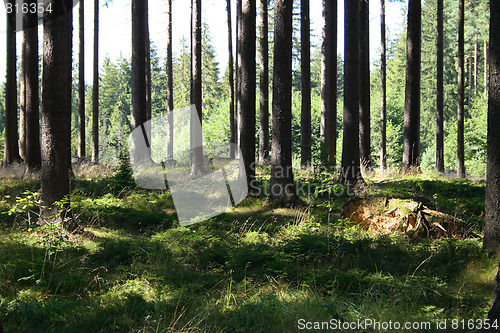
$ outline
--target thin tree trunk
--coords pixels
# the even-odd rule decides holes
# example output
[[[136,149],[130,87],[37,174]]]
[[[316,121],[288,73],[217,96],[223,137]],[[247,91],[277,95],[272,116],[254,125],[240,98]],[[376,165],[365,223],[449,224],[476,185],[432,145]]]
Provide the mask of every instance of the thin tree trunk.
[[[151,90],[152,86],[151,69],[150,40],[149,25],[149,10],[148,1],[145,1],[145,34],[144,39],[145,43],[146,71],[145,79],[146,83],[146,104],[147,120],[150,120],[152,117],[152,107]]]
[[[43,87],[41,127],[42,151],[41,190],[43,205],[42,216],[54,218],[55,214],[65,217],[66,209],[61,212],[55,203],[65,199],[64,207],[69,209],[69,172],[71,165],[70,155],[69,151],[71,142],[71,100],[72,78],[72,10],[65,10],[72,8],[72,0],[47,0],[44,4],[52,6],[52,12],[44,13],[44,29],[43,70],[42,83]]]
[[[487,41],[484,41],[484,83],[484,95],[486,96],[488,92],[488,46]]]
[[[174,138],[173,134],[174,126],[173,110],[174,112],[173,79],[173,65],[172,42],[172,0],[168,0],[168,15],[167,48],[167,100],[168,104],[167,108],[168,120],[169,127],[168,134],[167,159],[172,160],[174,157]]]
[[[21,77],[20,79],[19,118],[19,154],[22,160],[26,160],[26,30],[23,29],[22,34],[21,57],[21,69],[20,73]],[[24,20],[24,14],[23,16],[23,22]]]
[[[443,114],[444,110],[444,64],[443,39],[444,35],[443,24],[444,20],[443,15],[443,0],[438,0],[437,3],[437,89],[436,87],[437,93],[436,124],[436,170],[439,172],[444,172],[444,118]]]
[[[92,158],[92,163],[99,163],[99,57],[98,53],[99,47],[99,0],[94,0],[94,45],[93,80],[93,106],[92,117],[93,121],[92,126],[93,143]]]
[[[78,156],[82,162],[86,157],[85,116],[85,59],[84,54],[85,56],[84,22],[84,0],[80,0],[79,17],[79,89],[79,108],[78,127],[79,131]]]
[[[241,155],[244,164],[249,192],[255,189],[254,183],[255,181],[255,136],[256,114],[255,106],[256,100],[256,64],[255,60],[256,52],[256,24],[255,20],[256,14],[256,0],[241,0],[242,6],[238,35],[238,40],[240,53],[238,55],[240,68],[239,89],[240,87],[237,109],[239,120],[239,143]]]
[[[240,78],[241,74],[240,69],[240,61],[239,57],[241,44],[237,38],[240,27],[241,14],[242,10],[242,4],[240,0],[236,0],[237,7],[236,18],[236,50],[235,67],[236,69],[235,86],[236,93],[235,98],[235,134],[236,142],[235,142],[238,147],[240,146],[239,124],[240,120],[239,119],[238,108],[237,106],[241,97],[240,94],[241,89],[240,88]],[[236,152],[237,158],[239,158],[238,153],[239,155],[239,148]]]
[[[309,0],[301,0],[301,98],[301,166],[304,170],[311,166],[311,86],[310,51],[310,11]]]
[[[459,18],[458,57],[458,92],[457,125],[457,177],[461,178],[465,178],[464,153],[464,102],[465,98],[464,93],[464,0],[459,0]],[[472,88],[469,81],[469,87]],[[469,94],[472,91],[469,88]]]
[[[19,154],[18,135],[17,108],[17,97],[16,58],[16,38],[15,34],[16,20],[15,10],[7,14],[7,20],[6,35],[7,39],[6,48],[6,74],[5,97],[5,131],[4,154],[4,167],[12,164],[22,162]],[[8,0],[11,5],[15,4],[15,0]]]
[[[477,39],[477,35],[475,35],[474,52],[474,95],[478,94],[477,93],[477,84],[478,66],[478,48]]]
[[[320,132],[323,163],[328,166],[334,168],[336,164],[336,114],[337,82],[337,0],[323,0],[323,34],[321,67],[321,115]]]
[[[341,180],[350,186],[355,185],[358,180],[362,179],[360,165],[359,136],[359,116],[360,94],[359,70],[360,56],[360,44],[358,40],[360,33],[360,12],[361,0],[345,0],[344,4],[345,16],[345,55],[344,98],[343,137],[342,163]]]
[[[274,0],[275,27],[274,42],[273,90],[272,123],[272,140],[270,198],[272,203],[281,206],[289,206],[294,204],[297,200],[292,167],[292,134],[291,127],[292,113],[291,109],[292,91],[292,12],[293,6],[292,1],[284,0]]]
[[[359,113],[360,147],[360,156],[362,168],[366,171],[370,171],[372,169],[371,158],[370,111],[370,68],[369,45],[369,0],[361,0],[360,9],[361,12],[360,21],[361,36],[360,41],[360,94]]]
[[[385,11],[385,0],[381,0],[381,67],[381,109],[380,130],[381,134],[380,143],[380,167],[382,171],[385,171],[387,167],[386,137],[387,119],[387,100],[386,93],[387,71],[386,48],[386,34]]]
[[[269,158],[269,62],[268,31],[268,0],[260,0],[260,15],[261,19],[260,34],[260,118],[259,149],[259,163],[264,165]]]
[[[228,61],[229,89],[229,101],[230,117],[229,121],[230,129],[230,158],[235,158],[236,150],[236,142],[235,119],[235,102],[234,79],[234,66],[233,53],[232,30],[232,21],[231,0],[227,0],[226,8],[227,10],[228,37],[228,53],[229,57]]]
[[[472,50],[469,55],[468,68],[468,75],[469,73],[468,82],[469,88],[468,93],[468,97],[467,104],[468,110],[471,106],[472,94],[474,82],[473,84],[473,57]]]
[[[202,35],[201,0],[193,0],[192,15],[193,15],[192,34],[192,62],[191,66],[192,70],[192,88],[191,93],[192,103],[196,109],[196,113],[191,115],[191,143],[192,151],[191,172],[191,176],[195,177],[203,172],[203,160],[202,137],[202,128],[196,128],[196,125],[202,123],[202,54],[201,50],[202,46]]]
[[[26,52],[25,77],[26,114],[25,118],[26,126],[26,157],[25,161],[29,171],[36,171],[40,169],[41,165],[40,131],[39,116],[39,78],[38,39],[38,33],[37,14],[29,13],[25,15],[25,26],[31,27],[25,31]]]
[[[404,136],[403,159],[403,169],[406,171],[418,171],[420,163],[420,84],[421,80],[420,76],[421,64],[421,0],[409,0],[408,8],[407,49],[406,77],[404,121]]]

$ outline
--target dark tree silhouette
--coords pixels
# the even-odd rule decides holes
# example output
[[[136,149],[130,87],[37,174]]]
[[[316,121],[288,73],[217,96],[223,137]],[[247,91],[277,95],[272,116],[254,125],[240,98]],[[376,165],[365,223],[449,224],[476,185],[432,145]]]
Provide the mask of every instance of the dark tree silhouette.
[[[444,61],[443,40],[444,36],[443,23],[443,0],[437,0],[437,85],[436,92],[437,96],[436,133],[436,170],[439,172],[444,172],[444,118],[443,114],[444,110]]]
[[[387,70],[386,47],[386,39],[385,6],[385,0],[381,0],[381,10],[380,14],[381,20],[381,104],[380,127],[380,167],[383,172],[387,167],[387,140],[386,136],[387,120],[387,98],[386,94],[387,88]]]
[[[241,0],[241,12],[239,28],[237,36],[239,47],[239,51],[238,55],[240,68],[239,87],[237,106],[237,110],[239,119],[239,143],[241,155],[244,163],[249,190],[255,189],[252,185],[255,180],[255,136],[256,114],[256,63],[255,59],[256,53],[256,4],[255,0]]]
[[[79,17],[79,81],[78,90],[79,102],[78,107],[79,111],[78,116],[78,156],[81,160],[85,160],[86,156],[85,115],[85,79],[84,75],[85,71],[85,42],[84,38],[85,34],[84,27],[84,0],[80,0]]]
[[[42,80],[43,87],[42,98],[41,135],[41,155],[42,159],[41,180],[41,187],[42,199],[44,208],[42,214],[46,216],[53,216],[54,212],[65,214],[66,210],[59,212],[54,204],[66,198],[65,208],[69,208],[69,172],[71,165],[70,149],[71,145],[71,99],[72,77],[72,10],[66,10],[72,7],[72,0],[46,0],[45,5],[51,5],[53,12],[46,12],[43,19],[44,25],[43,69]]]
[[[457,124],[457,177],[461,178],[465,178],[464,151],[464,103],[465,99],[464,88],[464,40],[465,12],[464,8],[465,0],[459,0],[459,21],[458,44],[458,91]]]
[[[11,13],[7,13],[7,21],[6,34],[7,38],[6,49],[6,74],[5,97],[5,131],[4,154],[4,158],[3,162],[5,166],[21,162],[21,159],[19,154],[18,135],[17,106],[17,89],[16,66],[16,37],[15,33],[16,19],[15,11],[13,9]],[[15,4],[15,0],[8,0],[11,5]]]
[[[311,87],[310,42],[310,11],[309,0],[301,0],[301,96],[301,167],[304,169],[308,168],[311,164]]]
[[[229,54],[228,64],[229,93],[230,121],[230,143],[232,144],[230,148],[230,157],[235,158],[236,131],[235,128],[235,106],[234,71],[233,46],[232,37],[232,33],[231,0],[227,0],[226,8],[227,10],[228,37],[228,56]]]
[[[360,99],[359,110],[360,150],[360,156],[362,167],[363,169],[368,171],[372,169],[371,156],[370,109],[370,68],[369,45],[369,0],[361,0],[360,17],[360,24],[361,34],[359,42],[360,42]]]
[[[320,132],[322,149],[323,163],[330,166],[335,167],[336,161],[336,108],[337,86],[337,14],[337,1],[327,0],[323,0],[323,33],[321,68],[321,117]]]
[[[420,163],[420,108],[421,56],[421,0],[409,0],[408,5],[407,47],[405,96],[404,123],[403,158],[403,167],[404,171],[418,171]]]
[[[39,116],[39,78],[38,39],[38,34],[37,13],[28,13],[24,15],[25,25],[31,28],[24,30],[25,36],[25,63],[24,67],[25,73],[25,108],[26,146],[25,161],[29,171],[35,171],[40,169],[41,165],[40,131]],[[33,4],[37,2],[33,0]]]
[[[152,116],[152,101],[151,96],[152,98],[151,90],[152,86],[151,75],[151,59],[150,44],[149,21],[149,4],[148,6],[149,1],[145,1],[145,31],[144,40],[145,44],[146,70],[145,78],[146,86],[146,106],[147,120],[150,120]]]
[[[289,206],[294,204],[298,198],[296,192],[293,175],[292,164],[292,137],[291,126],[292,114],[291,110],[292,88],[292,10],[293,6],[292,1],[284,0],[275,0],[274,4],[275,28],[274,44],[273,89],[272,116],[272,139],[270,199],[273,204],[281,206]]]
[[[268,0],[260,0],[260,15],[261,19],[260,34],[260,111],[260,122],[259,145],[259,163],[264,164],[269,158],[269,59],[268,52],[269,54],[268,39]]]
[[[167,151],[167,159],[174,159],[173,153],[174,149],[173,140],[174,142],[173,131],[173,120],[174,103],[173,84],[173,65],[172,42],[172,0],[168,0],[168,20],[167,43],[167,102],[168,122],[169,126],[167,142],[168,142]]]
[[[92,163],[99,163],[99,57],[98,53],[99,49],[99,0],[94,0],[94,46],[93,53],[94,51],[93,68],[93,103],[92,120],[93,118],[92,127],[93,144],[92,155]]]
[[[358,40],[360,35],[360,12],[361,0],[345,0],[344,6],[345,10],[345,55],[344,98],[343,141],[341,178],[343,182],[350,186],[355,185],[358,180],[362,179],[360,167],[359,134],[359,120],[360,84],[359,80],[360,44]]]
[[[19,85],[20,89],[19,94],[19,153],[21,160],[25,161],[26,155],[26,89],[25,91],[26,85],[26,32],[24,29],[24,24],[25,20],[23,15],[22,21],[23,27],[22,36],[21,55],[20,76]]]
[[[195,106],[200,125],[202,121],[202,50],[202,19],[201,0],[192,0],[192,54],[191,67],[192,71],[191,88],[191,103]],[[203,170],[203,160],[202,137],[201,128],[194,128],[192,125],[191,130],[191,147],[195,147],[192,152],[191,169],[191,175],[194,177],[198,176]],[[190,124],[194,125],[197,122],[192,119]]]

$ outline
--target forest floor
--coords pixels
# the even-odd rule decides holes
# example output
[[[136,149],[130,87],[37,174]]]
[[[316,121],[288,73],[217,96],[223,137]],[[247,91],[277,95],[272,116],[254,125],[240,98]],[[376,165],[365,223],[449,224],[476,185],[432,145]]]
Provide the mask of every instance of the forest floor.
[[[481,237],[484,218],[485,183],[451,179],[432,174],[401,176],[396,174],[374,175],[367,178],[367,186],[357,196],[369,200],[380,198],[393,202],[410,200],[424,204],[427,209],[453,216],[468,233],[458,237],[440,236],[432,237],[413,235],[399,231],[386,234],[368,231],[361,225],[341,216],[342,209],[351,199],[340,186],[332,193],[320,190],[303,199],[304,205],[295,209],[273,209],[265,205],[265,197],[248,197],[241,205],[218,217],[189,227],[179,227],[169,191],[147,191],[134,188],[111,168],[87,167],[75,171],[76,177],[72,182],[71,208],[81,228],[79,233],[68,234],[53,226],[37,227],[39,179],[21,179],[19,173],[2,171],[0,190],[0,321],[7,332],[296,332],[327,321],[331,332],[340,323],[352,323],[369,319],[379,322],[379,326],[357,326],[348,332],[386,332],[383,325],[390,323],[432,324],[428,329],[410,329],[405,331],[437,331],[437,323],[447,323],[445,331],[466,331],[475,327],[476,320],[486,318],[494,288],[494,279],[497,269],[497,256],[483,251]],[[335,181],[332,177],[301,172],[296,177],[299,183],[331,189]]]

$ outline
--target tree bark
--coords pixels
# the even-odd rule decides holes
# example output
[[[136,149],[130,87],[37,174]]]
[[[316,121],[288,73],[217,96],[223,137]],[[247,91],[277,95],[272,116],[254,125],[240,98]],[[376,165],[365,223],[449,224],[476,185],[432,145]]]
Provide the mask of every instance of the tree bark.
[[[234,127],[235,125],[235,132],[236,144],[239,148],[240,144],[239,125],[240,121],[238,111],[238,104],[241,97],[240,94],[241,89],[240,86],[240,78],[241,74],[240,67],[240,61],[239,57],[241,44],[238,39],[238,33],[240,28],[241,22],[240,23],[242,12],[242,3],[240,0],[236,0],[237,9],[236,16],[236,51],[235,66],[236,70],[235,83],[235,88],[236,92],[235,99],[235,122]],[[239,158],[238,153],[239,155],[239,150],[236,151],[237,158]]]
[[[146,88],[146,104],[147,120],[150,120],[152,117],[152,110],[151,87],[152,81],[151,74],[151,65],[150,44],[149,21],[149,9],[148,2],[150,1],[145,1],[145,33],[144,37],[145,45],[145,52],[146,72],[145,76]]]
[[[444,35],[443,24],[444,21],[443,12],[444,7],[443,0],[438,0],[437,3],[437,85],[436,92],[437,96],[436,119],[436,170],[439,172],[444,172],[444,62],[443,39]]]
[[[235,102],[234,79],[234,64],[233,53],[232,30],[232,21],[231,0],[227,0],[226,6],[227,12],[228,36],[228,53],[229,57],[228,62],[229,96],[229,103],[230,117],[229,121],[230,129],[230,141],[231,145],[230,150],[230,158],[235,158],[236,150],[236,141],[235,118]]]
[[[337,0],[323,0],[323,33],[321,68],[321,117],[320,132],[323,163],[327,166],[334,168],[336,164],[336,110],[337,88]]]
[[[256,14],[256,4],[255,0],[241,0],[242,8],[238,33],[239,52],[238,56],[240,69],[239,88],[239,98],[237,104],[237,109],[239,120],[239,143],[241,155],[244,164],[249,192],[255,189],[255,136],[256,114],[255,106],[256,98],[256,64],[255,60],[256,52],[256,24],[255,20]]]
[[[310,45],[310,11],[309,0],[301,0],[301,98],[301,166],[304,170],[311,166],[311,90]]]
[[[293,6],[292,1],[282,0],[275,0],[274,4],[275,26],[274,44],[273,89],[272,116],[272,143],[271,166],[270,199],[273,204],[281,206],[292,206],[297,200],[297,196],[294,181],[292,166],[292,137],[291,126],[292,114],[291,110],[292,88],[292,10]]]
[[[42,168],[41,173],[41,188],[43,207],[42,216],[54,217],[54,214],[65,216],[69,207],[69,172],[71,165],[70,151],[71,143],[71,105],[72,69],[72,0],[46,0],[45,5],[51,5],[53,11],[44,13],[44,29],[43,70],[42,78],[43,90],[42,94],[41,145]],[[64,199],[66,200],[62,212],[54,203],[59,202]]]
[[[477,83],[478,65],[478,48],[477,39],[477,35],[475,35],[474,52],[474,95],[478,94],[477,93]]]
[[[20,75],[21,75],[20,79],[19,106],[19,154],[21,159],[25,161],[26,157],[26,31],[23,27],[22,34],[21,57]],[[24,22],[24,14],[22,19]]]
[[[99,58],[98,54],[99,46],[99,0],[94,0],[94,42],[93,83],[93,106],[92,117],[93,121],[92,126],[93,143],[92,158],[92,163],[99,163]]]
[[[360,33],[360,12],[361,0],[345,0],[344,6],[345,14],[345,55],[344,98],[343,137],[341,181],[350,186],[355,185],[358,180],[362,179],[360,165],[359,134],[359,116],[360,94],[359,70],[360,58],[360,44],[358,40]]]
[[[79,100],[78,109],[79,107],[78,126],[79,131],[78,136],[79,141],[78,144],[78,156],[81,161],[85,160],[86,156],[86,141],[85,114],[85,48],[84,13],[84,0],[80,0],[79,17],[79,84],[78,88]]]
[[[360,156],[362,168],[366,171],[370,171],[372,169],[371,158],[370,111],[370,68],[369,45],[369,0],[362,0],[360,6],[361,6],[360,25],[361,32],[360,45],[360,102],[359,106],[360,120],[359,124],[360,130]]]
[[[500,19],[500,2],[496,1],[490,1],[490,34],[489,57],[489,84],[488,107],[487,160],[486,205],[485,225],[484,232],[483,247],[489,249],[500,252],[500,133],[497,126],[500,122]]]
[[[5,97],[5,131],[4,154],[4,167],[15,163],[20,163],[21,159],[19,154],[18,135],[17,108],[17,99],[16,56],[16,37],[15,33],[16,21],[16,15],[14,10],[9,14],[7,14],[7,20],[6,35],[7,39],[6,48],[6,74]],[[11,5],[15,4],[15,0],[8,0]]]
[[[192,149],[191,172],[191,176],[195,177],[199,175],[203,172],[203,160],[202,137],[201,128],[195,128],[195,124],[202,124],[202,54],[201,50],[202,46],[202,19],[201,0],[193,0],[192,14],[193,19],[192,30],[192,62],[191,66],[192,70],[192,84],[191,95],[192,103],[196,109],[196,115],[192,114],[191,117],[198,117],[199,122],[193,118],[191,120],[191,145]]]
[[[408,9],[407,46],[406,78],[404,120],[404,136],[403,159],[403,167],[404,171],[419,171],[420,161],[420,88],[421,76],[420,72],[421,68],[421,0],[409,0]]]
[[[265,164],[269,158],[269,62],[268,31],[268,0],[260,0],[260,15],[261,19],[260,34],[260,115],[259,152],[259,164]]]
[[[173,83],[173,68],[172,39],[172,0],[168,0],[168,20],[167,43],[167,100],[168,104],[167,108],[168,120],[169,127],[168,134],[167,159],[172,160],[174,157],[174,138],[173,134],[174,126],[174,120],[173,116],[174,106]]]
[[[484,95],[486,96],[488,92],[488,45],[487,41],[484,41],[484,51],[483,49],[484,55]]]
[[[26,111],[25,115],[26,131],[26,157],[25,161],[29,171],[36,171],[40,169],[41,165],[40,131],[39,116],[39,78],[38,39],[38,33],[37,14],[29,13],[25,15],[25,26],[31,27],[25,31],[26,56],[25,73],[25,105]],[[37,2],[33,0],[33,4]]]
[[[381,20],[381,107],[380,130],[381,135],[380,142],[380,167],[382,171],[385,171],[387,167],[386,133],[387,123],[387,99],[386,95],[387,79],[387,70],[386,47],[386,39],[385,6],[385,0],[381,0],[381,14],[380,12]]]
[[[457,124],[457,177],[461,178],[465,178],[464,153],[464,103],[465,99],[464,90],[464,16],[464,0],[459,0],[459,16],[458,55],[458,91]],[[471,84],[469,88],[472,88]]]

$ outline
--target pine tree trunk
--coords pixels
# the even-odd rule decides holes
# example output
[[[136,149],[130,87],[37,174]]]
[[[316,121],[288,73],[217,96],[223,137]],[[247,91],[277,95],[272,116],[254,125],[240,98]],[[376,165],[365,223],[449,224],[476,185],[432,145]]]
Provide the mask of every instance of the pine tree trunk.
[[[255,20],[256,14],[256,4],[255,0],[241,0],[242,5],[242,9],[238,34],[238,40],[240,53],[238,54],[240,69],[239,86],[240,90],[237,105],[238,116],[240,121],[239,126],[239,143],[241,155],[245,168],[248,189],[251,191],[255,189],[254,183],[255,181],[255,136],[256,114],[255,106],[256,98],[256,64],[255,60],[256,52],[256,24]]]
[[[468,80],[469,90],[468,88],[468,93],[467,108],[469,109],[471,106],[472,94],[474,82],[473,84],[473,57],[472,50],[469,55],[468,72],[469,75]]]
[[[459,0],[459,18],[458,61],[458,103],[457,114],[457,177],[461,178],[465,178],[464,153],[464,103],[465,99],[464,88],[464,21],[464,0]]]
[[[443,39],[444,35],[443,24],[444,20],[443,15],[443,0],[438,0],[437,3],[437,83],[436,92],[437,96],[436,121],[436,170],[439,172],[444,172],[444,114],[443,116],[444,108],[444,64]]]
[[[85,44],[84,33],[85,35],[84,26],[84,0],[80,0],[79,17],[79,87],[78,85],[79,100],[78,109],[79,107],[78,126],[78,136],[79,140],[78,145],[78,156],[81,161],[85,160],[86,156],[86,139],[85,132],[86,134],[85,123],[85,56]]]
[[[363,169],[369,171],[372,169],[371,158],[370,111],[370,68],[369,45],[369,0],[361,0],[361,5],[360,27],[361,31],[360,46],[360,99],[359,110],[360,144],[360,157]]]
[[[15,11],[12,11],[7,17],[6,38],[7,36],[6,51],[6,73],[5,96],[5,131],[4,154],[4,167],[12,164],[22,162],[19,154],[18,135],[17,108],[17,99],[16,56],[16,39],[15,32],[16,20]],[[15,5],[15,0],[9,0],[9,4]]]
[[[19,117],[19,154],[22,160],[26,160],[26,89],[26,30],[23,29],[22,34],[21,57],[20,76]],[[23,16],[23,22],[24,20],[24,14]]]
[[[30,13],[25,15],[25,22],[31,28],[25,31],[26,40],[25,41],[26,45],[25,84],[25,102],[26,114],[25,118],[26,128],[26,157],[25,161],[29,171],[35,171],[40,169],[41,165],[40,131],[39,116],[39,77],[38,38],[38,33],[37,14]]]
[[[336,164],[336,114],[337,82],[337,0],[323,0],[323,33],[321,68],[321,117],[320,132],[323,163],[328,166],[334,168]]]
[[[260,115],[259,152],[259,163],[264,165],[269,158],[269,62],[268,31],[268,0],[260,0],[260,15],[261,19],[260,34]]]
[[[44,14],[44,29],[43,70],[42,83],[43,87],[41,127],[41,148],[42,165],[41,176],[41,188],[43,207],[42,216],[54,216],[54,213],[61,213],[64,217],[66,210],[59,212],[55,203],[67,198],[65,207],[69,209],[69,172],[71,165],[69,149],[71,145],[71,100],[72,78],[72,11],[65,8],[72,9],[72,0],[46,0],[46,6],[50,4],[53,11]]]
[[[360,12],[361,0],[346,0],[344,5],[345,11],[345,53],[344,100],[343,137],[342,165],[341,176],[341,181],[350,186],[355,185],[358,179],[362,179],[360,167],[359,134],[360,77],[359,67],[360,61],[360,45],[359,40],[360,32]]]
[[[227,12],[228,36],[228,53],[229,57],[228,61],[229,91],[229,102],[230,118],[229,122],[230,130],[230,158],[235,158],[236,150],[236,142],[235,119],[235,102],[234,79],[234,67],[233,52],[232,29],[232,21],[231,0],[227,0],[226,6]]]
[[[477,39],[477,35],[475,35],[474,52],[474,95],[478,94],[477,93],[477,84],[478,66],[478,48]]]
[[[191,117],[198,117],[198,120],[193,118],[191,120],[191,143],[192,151],[191,172],[191,176],[195,177],[199,175],[203,172],[203,160],[202,137],[201,128],[196,128],[195,124],[202,124],[202,54],[201,50],[202,46],[202,35],[201,0],[193,0],[192,15],[193,19],[192,30],[192,62],[191,66],[192,70],[192,84],[191,95],[192,103],[196,109],[196,114],[192,114]]]
[[[145,32],[144,39],[145,43],[146,71],[145,79],[146,85],[146,104],[147,120],[150,120],[152,116],[152,109],[151,90],[152,86],[151,69],[150,41],[149,24],[149,9],[148,0],[145,0]],[[150,133],[147,134],[151,135]]]
[[[169,128],[167,142],[168,140],[167,153],[167,159],[172,160],[174,157],[174,138],[173,134],[174,126],[173,121],[174,123],[173,113],[174,109],[173,80],[173,68],[172,39],[172,0],[168,0],[168,20],[167,43],[167,100],[168,104],[167,108],[168,118],[168,124]]]
[[[483,247],[489,249],[500,252],[500,133],[497,126],[500,122],[500,2],[496,1],[490,1],[490,34],[489,57],[489,84],[488,107],[487,171],[486,194],[486,209]],[[497,310],[497,319],[500,314]]]
[[[484,51],[483,49],[484,55],[484,95],[486,96],[488,92],[488,45],[487,41],[484,41]]]
[[[408,9],[407,46],[406,81],[405,92],[404,127],[403,167],[404,171],[418,171],[420,163],[420,86],[421,78],[420,74],[421,64],[421,0],[409,0]]]
[[[99,163],[99,58],[98,54],[99,46],[99,0],[94,0],[94,42],[93,83],[93,103],[92,120],[93,118],[92,127],[93,142],[92,159],[92,163]]]
[[[291,206],[297,201],[297,197],[294,182],[292,166],[292,134],[291,127],[292,113],[291,109],[292,91],[292,10],[293,6],[292,1],[284,0],[274,0],[274,5],[275,25],[274,48],[272,120],[272,145],[271,164],[270,201],[274,204],[280,206]]]
[[[309,0],[301,0],[301,93],[302,97],[301,102],[301,166],[304,170],[311,166],[311,77],[310,63],[311,59],[310,54],[310,11]]]
[[[236,0],[237,9],[236,16],[236,51],[235,66],[236,70],[235,83],[236,96],[235,94],[235,120],[234,120],[236,144],[239,148],[240,144],[239,125],[240,121],[238,111],[238,107],[239,99],[241,98],[240,93],[241,90],[240,85],[240,78],[241,74],[240,67],[240,50],[241,44],[238,39],[238,33],[240,28],[241,22],[240,23],[242,12],[242,3],[240,0]],[[239,158],[238,153],[239,155],[239,149],[236,152],[236,158]]]
[[[387,167],[387,152],[386,148],[387,146],[386,139],[387,117],[387,99],[386,95],[387,79],[387,70],[386,47],[386,39],[385,6],[385,0],[381,0],[381,67],[381,108],[380,131],[380,167],[382,171],[385,171]]]

